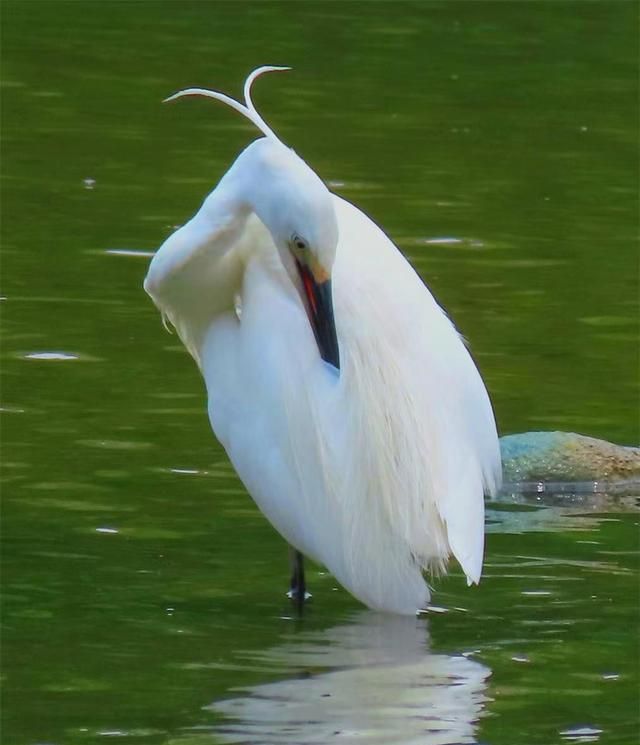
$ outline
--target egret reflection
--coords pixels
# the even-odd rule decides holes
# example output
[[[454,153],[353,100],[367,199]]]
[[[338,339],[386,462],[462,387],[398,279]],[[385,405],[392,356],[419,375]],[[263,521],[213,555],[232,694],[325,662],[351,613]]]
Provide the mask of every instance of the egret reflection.
[[[214,729],[219,742],[270,745],[325,743],[336,740],[342,743],[444,745],[476,742],[475,732],[486,701],[486,682],[491,670],[466,656],[430,653],[427,619],[391,616],[364,611],[348,622],[325,631],[299,632],[287,642],[251,657],[261,664],[294,671],[294,677],[242,689],[235,697],[213,703],[208,708],[227,720]]]

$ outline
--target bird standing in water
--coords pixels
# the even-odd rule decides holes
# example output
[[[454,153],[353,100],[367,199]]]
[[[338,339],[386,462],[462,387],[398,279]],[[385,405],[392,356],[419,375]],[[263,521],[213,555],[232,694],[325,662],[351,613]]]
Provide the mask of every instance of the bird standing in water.
[[[305,599],[303,554],[326,566],[345,588],[372,609],[411,615],[425,606],[431,596],[422,571],[443,571],[452,553],[472,584],[480,581],[484,542],[484,493],[494,494],[500,483],[500,457],[494,417],[486,388],[459,334],[405,258],[380,228],[358,208],[329,191],[315,172],[274,134],[254,108],[250,86],[260,74],[285,68],[263,67],[251,72],[244,85],[244,104],[216,91],[189,88],[170,96],[203,95],[222,101],[246,117],[264,134],[241,153],[193,217],[166,240],[152,259],[144,286],[165,319],[169,320],[199,367],[207,387],[209,422],[244,484],[266,517],[293,549],[292,597]]]

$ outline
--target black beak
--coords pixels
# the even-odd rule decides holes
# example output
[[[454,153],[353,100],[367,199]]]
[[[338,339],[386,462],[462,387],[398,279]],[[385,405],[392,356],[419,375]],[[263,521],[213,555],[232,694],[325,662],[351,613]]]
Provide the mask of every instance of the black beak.
[[[333,309],[331,279],[318,283],[308,267],[300,262],[295,261],[301,278],[306,310],[322,359],[333,366],[338,370],[340,369],[339,350]]]

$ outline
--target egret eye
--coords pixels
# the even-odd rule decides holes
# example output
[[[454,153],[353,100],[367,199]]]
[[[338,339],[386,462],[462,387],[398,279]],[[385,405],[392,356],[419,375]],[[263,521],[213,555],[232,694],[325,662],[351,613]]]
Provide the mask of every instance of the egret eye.
[[[292,237],[292,243],[293,247],[301,251],[308,248],[308,243],[304,239],[299,236],[294,234]]]

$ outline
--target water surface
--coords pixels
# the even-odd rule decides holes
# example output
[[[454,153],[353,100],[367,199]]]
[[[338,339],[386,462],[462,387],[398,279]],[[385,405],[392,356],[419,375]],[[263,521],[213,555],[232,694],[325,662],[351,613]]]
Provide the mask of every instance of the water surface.
[[[369,213],[397,241],[469,340],[492,396],[502,433],[542,429],[574,430],[622,443],[638,443],[637,5],[629,2],[433,3],[16,2],[3,3],[2,127],[3,145],[3,602],[4,740],[19,745],[120,742],[195,745],[230,742],[631,743],[638,733],[638,512],[634,494],[573,504],[535,501],[494,504],[489,511],[485,576],[479,588],[467,589],[459,570],[435,582],[434,607],[424,619],[390,619],[366,612],[318,567],[309,573],[314,599],[303,619],[296,618],[284,597],[288,561],[283,543],[257,512],[208,430],[201,380],[175,336],[168,336],[140,287],[150,255],[171,230],[189,217],[255,132],[232,112],[205,100],[161,106],[164,96],[186,85],[214,86],[238,94],[247,71],[260,64],[290,64],[294,72],[259,82],[254,96],[265,117],[335,190]]]

